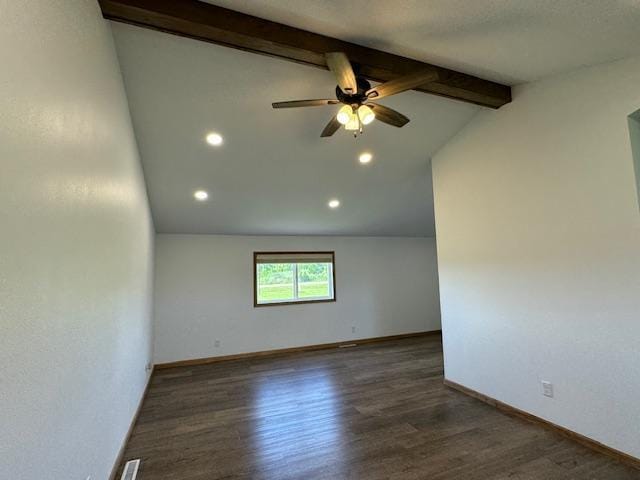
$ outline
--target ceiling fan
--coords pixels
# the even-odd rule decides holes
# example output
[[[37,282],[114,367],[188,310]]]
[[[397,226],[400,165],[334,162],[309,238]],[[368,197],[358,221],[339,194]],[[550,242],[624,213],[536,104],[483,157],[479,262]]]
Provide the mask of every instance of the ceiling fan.
[[[355,74],[354,70],[345,53],[341,52],[325,53],[327,65],[334,74],[338,83],[336,87],[336,99],[316,99],[278,102],[272,103],[272,107],[276,109],[344,104],[333,118],[329,122],[321,133],[321,137],[330,137],[342,126],[356,136],[363,131],[363,126],[369,124],[376,118],[382,122],[397,127],[402,127],[410,121],[406,116],[388,107],[371,101],[396,94],[436,80],[438,75],[435,71],[431,70],[422,71],[402,76],[374,87],[363,77]]]

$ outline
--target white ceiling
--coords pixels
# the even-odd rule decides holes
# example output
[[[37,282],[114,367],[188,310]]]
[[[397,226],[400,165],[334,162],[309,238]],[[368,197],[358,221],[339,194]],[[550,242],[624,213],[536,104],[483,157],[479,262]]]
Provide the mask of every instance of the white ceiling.
[[[478,107],[417,92],[407,92],[379,101],[411,117],[411,122],[401,130],[375,121],[366,128],[363,136],[355,139],[342,130],[327,140],[318,135],[339,107],[272,110],[272,101],[332,97],[336,83],[329,72],[272,58],[121,24],[112,24],[143,164],[156,230],[165,233],[390,235],[434,236],[433,206],[429,157],[478,112]],[[216,149],[203,141],[209,130],[224,135],[224,145]],[[359,165],[357,155],[364,150],[374,153],[374,160],[367,166]],[[195,202],[192,193],[201,188],[210,193],[208,202]],[[327,208],[328,199],[335,197],[343,203],[336,211]]]
[[[640,54],[640,0],[347,0],[205,0],[211,3],[308,30],[470,73],[492,80],[516,84],[579,67]]]
[[[332,139],[321,139],[318,135],[337,107],[272,111],[272,101],[332,97],[335,82],[328,72],[276,59],[119,24],[112,23],[141,154],[156,228],[159,232],[249,234],[434,235],[433,208],[429,157],[479,111],[477,107],[412,91],[381,101],[413,119],[403,130],[374,122],[357,141],[341,130]],[[215,4],[342,39],[445,66],[511,85],[582,66],[640,54],[640,0],[257,0],[207,0]],[[202,140],[208,131],[217,131],[226,138],[223,147],[213,149]],[[356,155],[367,149],[376,156],[370,166],[358,165]],[[209,202],[195,203],[191,193],[201,188],[210,192]],[[338,197],[343,205],[333,212],[326,207],[328,199]]]

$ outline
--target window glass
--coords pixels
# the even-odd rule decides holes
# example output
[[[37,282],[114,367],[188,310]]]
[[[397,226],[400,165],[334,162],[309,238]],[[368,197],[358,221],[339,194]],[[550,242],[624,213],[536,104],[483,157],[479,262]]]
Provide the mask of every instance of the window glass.
[[[306,252],[286,253],[270,252],[260,253],[256,252],[254,256],[255,277],[254,296],[256,306],[283,303],[292,303],[326,301],[335,301],[334,270],[334,252]]]

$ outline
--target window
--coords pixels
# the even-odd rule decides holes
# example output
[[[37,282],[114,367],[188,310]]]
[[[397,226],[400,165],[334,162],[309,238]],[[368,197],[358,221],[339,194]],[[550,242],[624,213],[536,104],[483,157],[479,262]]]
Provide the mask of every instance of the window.
[[[254,306],[261,306],[283,304],[324,302],[335,301],[335,257],[334,252],[254,252]]]

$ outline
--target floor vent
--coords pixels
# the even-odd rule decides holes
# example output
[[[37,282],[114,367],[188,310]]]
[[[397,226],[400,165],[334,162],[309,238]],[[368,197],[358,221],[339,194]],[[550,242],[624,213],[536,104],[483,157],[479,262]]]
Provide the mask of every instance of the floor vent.
[[[120,480],[135,480],[137,475],[140,463],[140,459],[134,459],[136,460],[131,460],[126,463]]]

